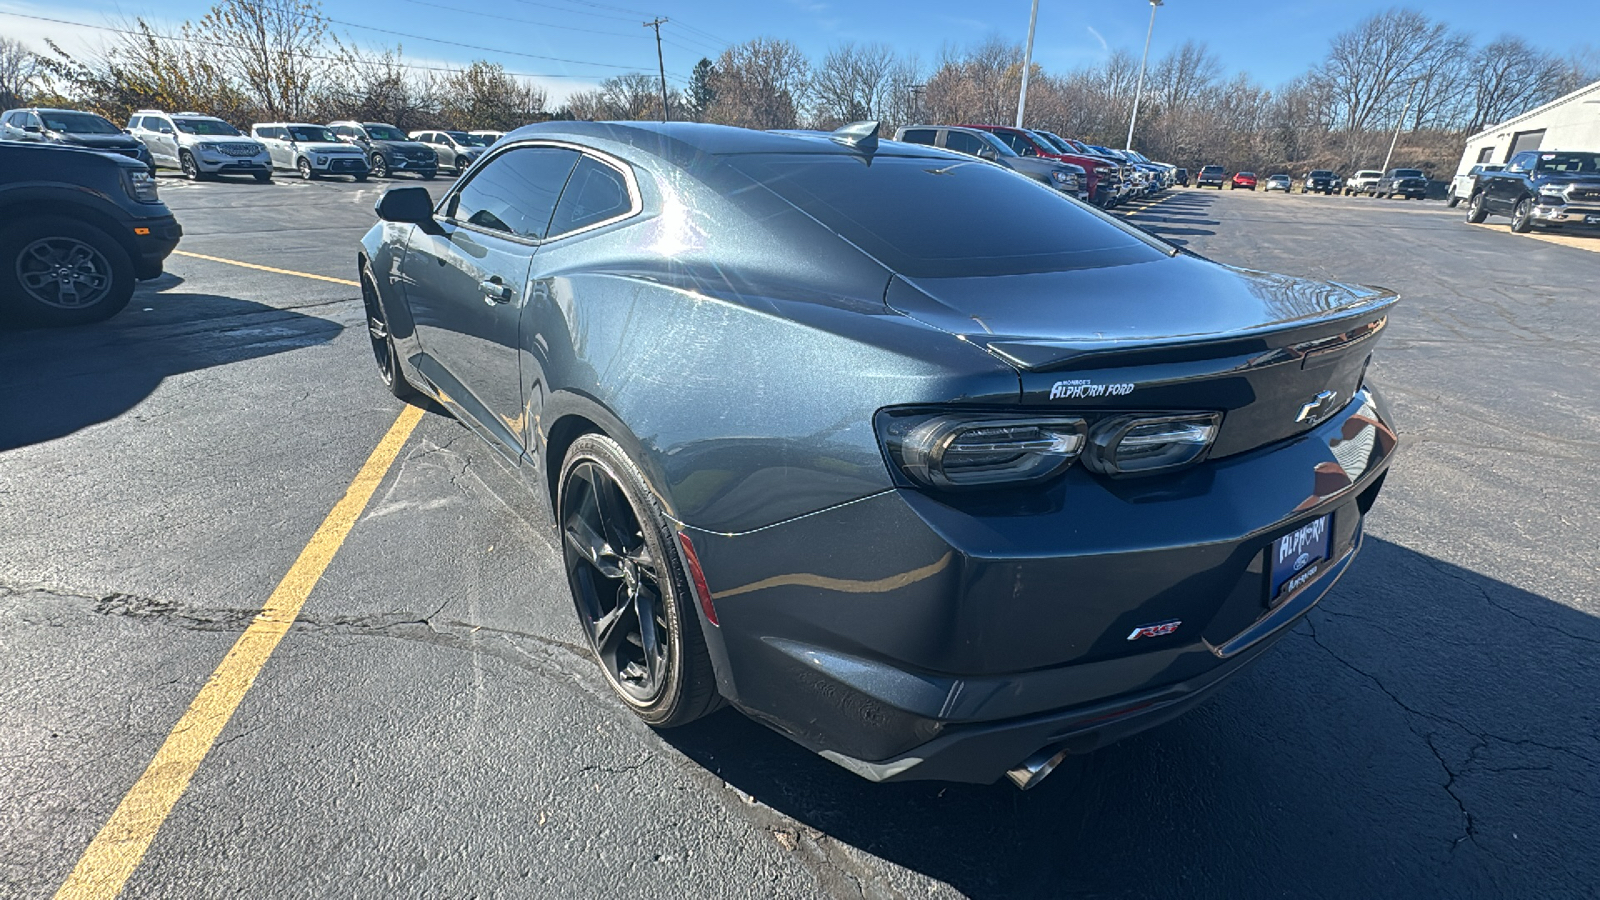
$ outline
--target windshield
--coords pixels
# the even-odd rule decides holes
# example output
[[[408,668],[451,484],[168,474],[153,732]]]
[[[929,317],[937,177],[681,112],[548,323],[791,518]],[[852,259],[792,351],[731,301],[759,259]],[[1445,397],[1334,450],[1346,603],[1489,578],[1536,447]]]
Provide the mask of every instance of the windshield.
[[[876,156],[869,167],[848,156],[753,154],[728,158],[730,165],[893,269],[910,277],[946,277],[1016,274],[1129,264],[1163,258],[1167,254],[1161,244],[1030,180],[981,162],[946,158]]]
[[[466,133],[457,131],[440,132],[453,140],[456,144],[467,147],[476,146],[475,139]]]
[[[1394,177],[1399,178],[1420,178],[1425,177],[1421,170],[1413,169],[1396,169],[1394,172]]]
[[[1538,171],[1591,174],[1600,173],[1600,153],[1549,153],[1540,155],[1537,165]]]
[[[219,119],[185,117],[172,120],[179,131],[188,134],[206,136],[241,136],[240,132],[231,125]]]
[[[364,127],[370,139],[388,141],[408,141],[408,137],[398,129],[391,126],[378,124],[366,124]]]
[[[312,142],[335,143],[337,139],[330,129],[319,126],[289,126],[287,130],[291,140],[298,142]]]
[[[1031,132],[1041,144],[1057,152],[1077,155],[1077,151],[1060,138],[1048,132]]]
[[[86,113],[64,112],[42,112],[38,114],[45,128],[51,131],[72,134],[121,134],[120,129],[100,116]]]
[[[1319,178],[1317,177],[1324,178],[1333,177],[1333,173],[1328,170],[1315,170],[1310,173],[1308,177]]]

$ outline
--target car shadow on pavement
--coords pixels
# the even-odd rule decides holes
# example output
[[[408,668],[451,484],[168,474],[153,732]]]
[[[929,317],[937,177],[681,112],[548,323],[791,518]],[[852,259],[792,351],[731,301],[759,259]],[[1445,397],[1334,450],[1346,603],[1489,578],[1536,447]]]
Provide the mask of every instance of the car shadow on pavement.
[[[1184,246],[1190,237],[1215,235],[1214,227],[1220,224],[1210,209],[1215,202],[1215,196],[1195,191],[1174,194],[1152,206],[1120,214],[1124,220],[1175,245]]]
[[[775,837],[794,852],[811,854],[820,879],[829,871],[865,872],[845,845],[941,881],[970,897],[1236,897],[1591,896],[1600,879],[1600,858],[1583,850],[1600,838],[1600,736],[1594,698],[1599,695],[1600,620],[1553,601],[1385,541],[1369,538],[1361,561],[1310,617],[1216,697],[1184,718],[1074,761],[1035,789],[931,783],[870,784],[741,716],[728,712],[661,736],[732,786],[816,833],[782,836],[785,820],[772,816]]]
[[[343,331],[343,324],[255,302],[211,294],[182,292],[180,278],[166,275],[140,286],[127,310],[103,322],[68,328],[13,329],[0,331],[0,373],[8,389],[0,393],[0,452],[59,438],[125,413],[147,397],[164,379],[183,373],[275,354],[331,341]]]

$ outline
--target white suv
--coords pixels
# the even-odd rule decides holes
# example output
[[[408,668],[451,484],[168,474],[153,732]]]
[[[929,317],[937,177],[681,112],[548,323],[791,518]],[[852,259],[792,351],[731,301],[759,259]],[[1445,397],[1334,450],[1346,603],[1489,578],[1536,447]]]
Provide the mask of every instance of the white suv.
[[[155,166],[180,169],[191,180],[207,179],[219,175],[251,175],[260,183],[270,182],[272,174],[271,160],[266,148],[259,142],[246,137],[225,120],[196,113],[167,113],[156,110],[141,110],[130,116],[127,131],[146,145]]]
[[[340,141],[326,126],[303,123],[256,123],[251,130],[251,136],[267,147],[274,168],[298,171],[302,178],[310,180],[330,175],[349,175],[359,182],[367,181],[369,166],[363,150]]]

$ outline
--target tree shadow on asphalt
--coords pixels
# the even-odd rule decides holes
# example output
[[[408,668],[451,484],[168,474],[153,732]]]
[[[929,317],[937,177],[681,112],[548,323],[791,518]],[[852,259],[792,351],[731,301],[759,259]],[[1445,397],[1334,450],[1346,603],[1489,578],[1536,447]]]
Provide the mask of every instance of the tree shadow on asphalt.
[[[1600,859],[1582,850],[1600,838],[1600,739],[1593,697],[1600,696],[1600,670],[1591,663],[1600,642],[1600,620],[1561,604],[1382,540],[1368,538],[1362,559],[1304,623],[1214,699],[1183,718],[1080,759],[1027,794],[1001,785],[869,784],[734,712],[661,735],[679,750],[757,800],[840,842],[949,884],[971,897],[1351,897],[1591,895],[1600,878]]]
[[[7,389],[0,393],[0,452],[59,438],[121,415],[142,401],[166,378],[196,370],[258,358],[328,342],[344,331],[341,323],[232,297],[179,291],[183,279],[168,274],[139,286],[127,310],[103,322],[69,328],[41,328],[0,331],[0,367]]]

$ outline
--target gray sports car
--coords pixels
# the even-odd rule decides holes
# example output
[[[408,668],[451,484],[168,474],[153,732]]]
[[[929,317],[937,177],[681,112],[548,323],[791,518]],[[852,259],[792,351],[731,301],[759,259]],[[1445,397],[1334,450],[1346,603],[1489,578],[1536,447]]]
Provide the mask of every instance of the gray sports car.
[[[1360,549],[1363,525],[1398,443],[1383,401],[1365,380],[1372,349],[1397,298],[1390,292],[1225,267],[1180,250],[1023,176],[965,155],[879,140],[870,122],[827,134],[767,133],[699,124],[545,122],[508,135],[436,206],[421,187],[390,189],[361,248],[359,269],[379,371],[399,397],[431,396],[524,470],[550,504],[578,616],[615,695],[653,726],[686,724],[727,702],[868,779],[1037,783],[1062,759],[1177,716],[1260,654],[1324,596]]]

